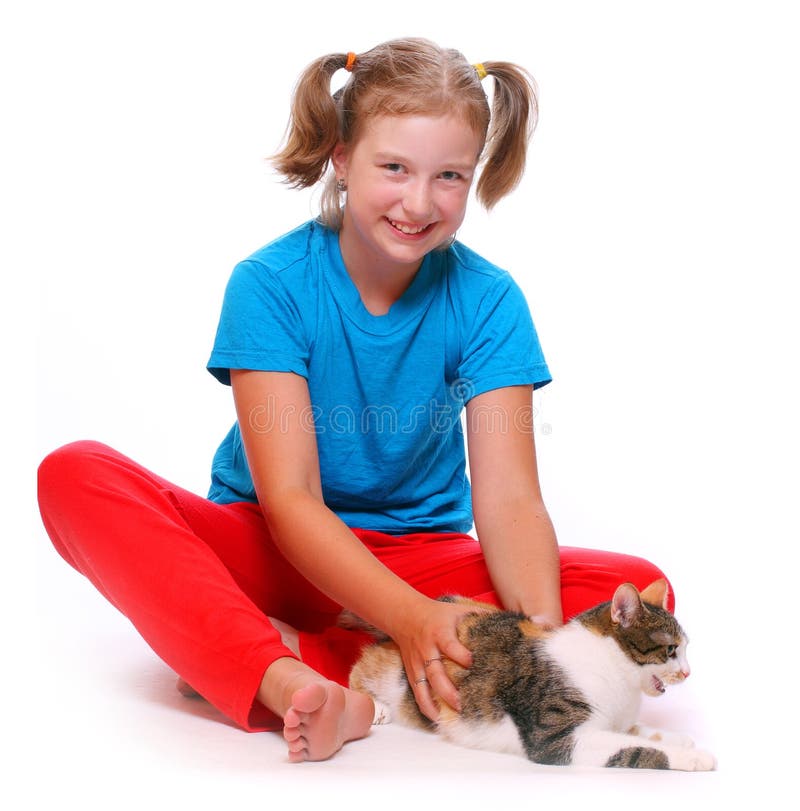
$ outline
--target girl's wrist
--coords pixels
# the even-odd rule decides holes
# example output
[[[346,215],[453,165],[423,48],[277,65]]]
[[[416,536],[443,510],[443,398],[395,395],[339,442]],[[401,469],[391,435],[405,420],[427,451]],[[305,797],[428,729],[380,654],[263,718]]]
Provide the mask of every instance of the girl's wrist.
[[[432,600],[409,586],[408,592],[399,599],[387,601],[388,605],[381,628],[386,633],[393,639],[398,639],[406,637],[408,627],[418,627],[430,611]]]

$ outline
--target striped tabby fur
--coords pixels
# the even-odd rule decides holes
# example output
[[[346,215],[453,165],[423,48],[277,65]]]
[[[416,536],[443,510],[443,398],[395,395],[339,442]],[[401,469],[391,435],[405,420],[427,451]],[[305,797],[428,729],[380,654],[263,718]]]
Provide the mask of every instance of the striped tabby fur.
[[[460,639],[473,652],[473,666],[467,670],[449,661],[444,662],[451,679],[459,689],[462,708],[460,714],[442,703],[439,721],[434,725],[420,713],[407,680],[397,646],[389,640],[366,648],[350,673],[350,687],[371,694],[378,708],[376,724],[390,720],[434,730],[455,744],[523,755],[536,763],[660,769],[709,770],[716,768],[713,755],[695,748],[686,736],[646,729],[636,723],[642,694],[660,695],[668,685],[682,681],[690,674],[686,654],[687,636],[667,609],[667,583],[661,579],[640,593],[630,584],[621,584],[611,600],[585,612],[562,627],[547,632],[521,614],[481,605],[463,619],[459,631]],[[472,604],[460,597],[444,597],[448,600]]]

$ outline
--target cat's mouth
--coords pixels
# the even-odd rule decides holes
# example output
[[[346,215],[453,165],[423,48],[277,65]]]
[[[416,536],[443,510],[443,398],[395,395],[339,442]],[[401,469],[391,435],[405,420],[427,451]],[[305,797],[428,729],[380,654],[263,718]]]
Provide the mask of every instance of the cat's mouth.
[[[655,690],[659,693],[663,694],[667,690],[662,680],[657,677],[658,676],[652,675],[652,685]]]

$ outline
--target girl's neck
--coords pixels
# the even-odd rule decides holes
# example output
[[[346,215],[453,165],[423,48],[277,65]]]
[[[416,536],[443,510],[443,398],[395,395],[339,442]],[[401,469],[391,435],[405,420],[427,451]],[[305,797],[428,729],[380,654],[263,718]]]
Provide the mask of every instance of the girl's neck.
[[[350,250],[348,241],[340,232],[339,245],[346,271],[359,293],[362,302],[367,311],[376,316],[385,315],[394,303],[399,300],[412,283],[422,263],[421,259],[412,265],[391,263],[365,252]]]

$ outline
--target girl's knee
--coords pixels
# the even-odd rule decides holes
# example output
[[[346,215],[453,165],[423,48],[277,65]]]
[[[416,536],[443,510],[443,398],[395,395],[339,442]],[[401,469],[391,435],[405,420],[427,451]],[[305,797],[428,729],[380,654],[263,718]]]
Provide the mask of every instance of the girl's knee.
[[[111,531],[121,520],[120,512],[127,502],[135,499],[125,499],[126,492],[137,492],[131,476],[135,473],[135,464],[108,446],[92,440],[81,440],[59,447],[46,456],[38,467],[38,501],[40,514],[46,531],[57,551],[72,565],[80,571],[85,571],[84,563],[108,545],[109,538],[114,537],[119,542],[119,534]]]
[[[40,463],[37,473],[37,492],[39,508],[46,525],[85,507],[85,502],[91,499],[91,492],[99,482],[106,488],[113,478],[112,462],[119,455],[109,447],[96,441],[82,440],[63,445],[50,453]]]
[[[74,533],[68,532],[69,516],[78,500],[76,496],[77,488],[85,478],[84,466],[86,457],[94,451],[94,446],[100,444],[87,441],[79,441],[62,446],[48,454],[39,465],[37,473],[37,494],[40,513],[45,528],[52,543],[65,560],[77,568],[76,558],[67,541]]]
[[[61,485],[75,479],[75,474],[94,460],[107,457],[111,449],[107,446],[93,440],[79,440],[60,447],[48,454],[41,463],[38,470],[38,481],[40,486]]]
[[[562,601],[567,619],[600,602],[610,599],[618,586],[624,582],[631,582],[640,592],[657,579],[666,579],[669,586],[668,609],[674,610],[674,597],[669,579],[659,567],[647,559],[628,554],[585,548],[561,547]]]

